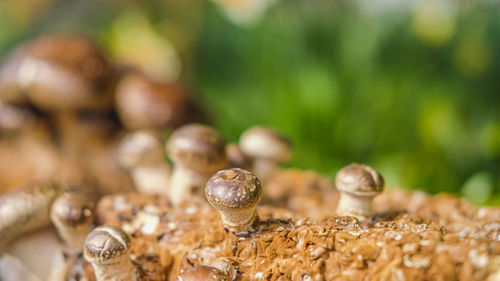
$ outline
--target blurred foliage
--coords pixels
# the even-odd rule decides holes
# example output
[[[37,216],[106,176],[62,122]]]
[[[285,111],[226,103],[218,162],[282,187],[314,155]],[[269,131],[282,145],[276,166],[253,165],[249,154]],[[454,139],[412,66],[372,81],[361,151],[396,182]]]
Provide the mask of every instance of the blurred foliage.
[[[18,43],[42,33],[64,31],[85,33],[95,37],[118,59],[141,64],[146,71],[154,71],[168,81],[180,74],[212,113],[215,126],[231,141],[236,141],[243,130],[255,124],[272,126],[289,135],[294,140],[296,151],[291,166],[317,170],[333,177],[339,168],[351,162],[363,162],[374,166],[385,175],[388,186],[396,186],[458,193],[478,204],[500,204],[500,52],[500,5],[493,1],[408,0],[404,1],[290,0],[274,1],[258,0],[219,0],[212,2],[197,0],[117,1],[21,0],[0,2],[0,55],[4,55]],[[242,9],[247,9],[254,14],[237,19]]]

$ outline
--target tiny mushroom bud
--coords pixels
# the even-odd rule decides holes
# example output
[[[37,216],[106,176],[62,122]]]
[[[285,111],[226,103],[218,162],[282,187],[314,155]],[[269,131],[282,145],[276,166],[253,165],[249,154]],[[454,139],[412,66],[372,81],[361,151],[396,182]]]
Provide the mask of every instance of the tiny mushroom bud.
[[[342,215],[349,215],[358,217],[361,220],[372,216],[372,199],[384,190],[384,178],[375,170],[368,166],[354,163],[343,168],[336,174],[336,188],[341,192],[340,200],[337,207],[337,214]]]
[[[50,217],[52,222],[55,226],[60,236],[69,247],[76,252],[80,252],[82,251],[85,239],[91,228],[93,223],[93,203],[83,196],[75,193],[64,193],[54,201],[51,207]]]
[[[260,201],[262,192],[261,183],[255,175],[247,171],[237,168],[232,168],[217,172],[207,183],[205,190],[207,200],[215,209],[219,211],[221,216],[224,227],[235,233],[246,232],[258,221],[258,216],[256,210],[256,206]]]
[[[281,134],[271,129],[262,127],[252,127],[243,133],[239,143],[241,148],[244,153],[253,158],[254,163],[253,166],[253,170],[262,181],[266,181],[275,171],[280,163],[286,162],[291,157],[292,151],[292,145],[290,140]]]
[[[233,262],[229,259],[224,257],[220,257],[213,261],[213,262],[209,265],[218,269],[223,273],[228,276],[230,280],[236,280],[237,274],[237,269],[234,265]]]
[[[174,164],[170,185],[170,198],[174,204],[178,204],[186,198],[193,194],[201,194],[204,186],[205,186],[209,177],[227,165],[227,160],[225,152],[225,142],[216,130],[208,126],[199,124],[190,124],[177,129],[172,135],[167,144],[167,148],[168,154]]]
[[[149,193],[166,194],[170,172],[170,166],[166,160],[164,151],[160,139],[150,132],[142,130],[127,134],[121,141],[118,147],[118,160],[121,166],[130,171],[136,187],[141,192]]]
[[[252,162],[250,158],[244,153],[238,145],[239,144],[231,143],[226,146],[226,152],[229,164],[229,167],[234,168],[239,168],[249,170],[251,167]]]
[[[206,266],[199,266],[194,269],[189,271],[184,272],[178,277],[177,281],[230,281],[229,276],[218,269],[214,267]]]
[[[86,260],[91,263],[94,269],[95,275],[97,281],[132,281],[137,280],[136,275],[135,268],[130,259],[129,254],[129,250],[131,241],[128,235],[124,231],[117,227],[101,226],[89,233],[84,244],[84,255]]]

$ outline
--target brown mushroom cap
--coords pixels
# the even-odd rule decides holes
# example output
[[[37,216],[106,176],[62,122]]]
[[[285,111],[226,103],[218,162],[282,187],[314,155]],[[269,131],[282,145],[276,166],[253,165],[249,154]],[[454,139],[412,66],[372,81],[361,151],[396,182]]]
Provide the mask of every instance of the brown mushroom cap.
[[[129,236],[124,231],[117,227],[101,226],[89,233],[86,239],[84,247],[84,253],[85,259],[91,263],[100,265],[105,264],[111,264],[120,260],[124,255],[128,254],[131,242]]]
[[[382,192],[384,188],[384,180],[381,174],[369,166],[353,163],[343,168],[337,173],[336,178],[336,187],[339,191],[348,193],[353,194],[359,196],[374,196]]]
[[[226,145],[224,140],[219,133],[209,126],[198,124],[189,124],[183,126],[175,131],[171,136],[167,144],[167,151],[169,156],[176,165],[179,164],[199,172],[204,173],[212,172],[223,168],[227,163],[225,149]]]
[[[263,158],[278,162],[285,162],[291,157],[292,147],[291,141],[283,135],[271,129],[262,127],[253,127],[244,132],[240,138],[240,146],[243,152],[248,155],[255,158]]]
[[[93,219],[93,206],[92,202],[85,197],[81,195],[73,193],[64,193],[55,200],[52,205],[51,210],[51,218],[53,221],[55,220],[63,225],[71,227],[75,227],[79,225],[86,224],[91,224]]]
[[[154,164],[160,163],[165,161],[163,147],[159,139],[151,133],[146,131],[136,131],[125,136],[120,142],[118,146],[118,160],[121,166],[128,169],[143,165]]]
[[[2,73],[1,83],[6,92],[5,96],[14,96],[13,92],[20,90],[25,91],[32,103],[41,108],[47,110],[76,109],[109,109],[112,101],[112,89],[114,85],[114,71],[112,66],[104,57],[100,49],[92,42],[85,37],[73,35],[48,35],[36,39],[20,47],[5,64],[8,75]]]
[[[178,281],[228,281],[230,280],[228,276],[216,268],[207,266],[197,266],[194,270],[188,271],[183,273],[179,276]]]
[[[126,127],[133,129],[141,129],[145,128],[154,129],[174,129],[186,123],[203,121],[203,115],[198,107],[187,94],[185,89],[177,84],[168,84],[154,81],[140,74],[129,74],[119,82],[116,92],[116,105],[120,118]]]
[[[206,197],[209,203],[217,210],[244,209],[248,209],[256,206],[260,201],[262,192],[261,183],[255,175],[248,171],[237,168],[230,168],[232,169],[221,170],[211,177],[207,183],[205,190]]]

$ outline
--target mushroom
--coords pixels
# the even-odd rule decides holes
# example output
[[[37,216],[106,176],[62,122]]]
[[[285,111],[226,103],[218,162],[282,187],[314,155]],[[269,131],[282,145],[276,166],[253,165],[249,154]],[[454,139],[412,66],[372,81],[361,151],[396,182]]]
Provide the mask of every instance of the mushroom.
[[[119,83],[117,87],[115,100],[117,111],[122,122],[128,129],[174,129],[184,124],[192,122],[199,122],[205,119],[200,109],[188,95],[183,87],[177,84],[167,84],[151,80],[144,75],[137,73],[132,73],[125,76]]]
[[[205,186],[209,177],[227,165],[227,160],[225,152],[225,142],[216,130],[208,126],[199,124],[188,124],[174,131],[166,146],[168,154],[174,165],[170,185],[170,198],[174,204],[178,204],[186,198],[193,194],[201,194],[204,186]]]
[[[15,70],[14,79],[4,79],[11,82],[5,84],[24,92],[33,104],[44,110],[56,110],[77,108],[82,109],[109,109],[112,102],[112,90],[115,83],[113,66],[105,59],[101,51],[95,44],[85,37],[73,35],[47,35],[38,38],[20,47],[6,63],[6,67]]]
[[[243,133],[239,142],[241,149],[245,154],[253,158],[253,170],[260,179],[265,182],[275,171],[280,163],[286,162],[291,157],[292,151],[292,145],[290,140],[278,132],[268,128],[262,127],[252,127]]]
[[[226,154],[228,159],[229,165],[229,167],[234,168],[239,168],[248,170],[251,169],[252,160],[246,155],[236,143],[231,143],[226,146]]]
[[[211,206],[219,211],[224,227],[229,230],[235,233],[246,232],[253,229],[251,227],[259,221],[255,206],[260,202],[262,192],[261,183],[255,175],[245,170],[237,168],[230,168],[232,169],[221,170],[211,177],[207,183],[205,189],[206,197]]]
[[[359,219],[362,220],[372,216],[372,201],[374,197],[383,191],[384,187],[384,179],[378,172],[369,166],[353,163],[343,168],[337,173],[335,183],[336,183],[336,187],[340,192],[340,199],[337,208],[337,214],[355,216]]]
[[[227,281],[231,280],[228,275],[223,272],[215,267],[207,266],[198,266],[192,270],[184,272],[177,278],[177,281]]]
[[[158,138],[152,132],[141,130],[127,134],[120,142],[118,146],[118,160],[121,166],[130,171],[136,187],[140,192],[163,194],[167,194],[167,190],[170,171],[170,166],[164,156],[163,146]]]
[[[64,193],[53,202],[50,213],[50,219],[56,228],[59,235],[70,249],[77,253],[82,251],[84,242],[87,235],[89,233],[93,223],[93,204],[84,196],[74,193]]]
[[[0,198],[0,253],[9,242],[22,235],[30,231],[41,228],[50,224],[49,213],[50,206],[54,199],[65,191],[64,187],[52,181],[34,181],[5,195]]]
[[[97,281],[130,281],[137,280],[136,277],[135,268],[130,259],[129,254],[130,244],[131,242],[129,237],[124,231],[117,227],[106,226],[98,227],[88,234],[84,246],[84,256],[87,261],[91,263],[94,269],[95,275]]]

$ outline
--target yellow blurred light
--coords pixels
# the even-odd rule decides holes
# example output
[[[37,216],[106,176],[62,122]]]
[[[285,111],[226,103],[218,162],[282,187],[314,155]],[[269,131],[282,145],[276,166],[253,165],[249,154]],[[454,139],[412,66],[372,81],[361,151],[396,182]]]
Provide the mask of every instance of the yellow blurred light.
[[[454,61],[458,69],[464,74],[470,76],[476,76],[484,73],[487,68],[489,63],[490,53],[485,43],[481,37],[475,33],[470,33],[461,37],[454,51]]]
[[[413,30],[420,41],[430,46],[438,47],[444,44],[454,35],[456,24],[456,8],[453,2],[444,0],[423,0],[419,2],[413,15],[412,24]]]
[[[163,36],[157,32],[148,20],[145,15],[138,12],[121,14],[112,24],[111,49],[116,58],[124,63],[133,65],[139,68],[154,79],[169,82],[177,80],[181,71],[181,63],[177,53],[169,41]]]

